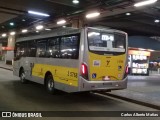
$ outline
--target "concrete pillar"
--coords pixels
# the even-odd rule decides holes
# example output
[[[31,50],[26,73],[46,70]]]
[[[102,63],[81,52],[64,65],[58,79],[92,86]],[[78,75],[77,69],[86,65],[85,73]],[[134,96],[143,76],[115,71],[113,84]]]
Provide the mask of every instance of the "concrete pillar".
[[[15,40],[15,35],[10,35],[9,34],[8,39],[7,52],[5,58],[6,65],[7,64],[13,64],[14,54]]]
[[[13,50],[14,50],[15,44],[15,35],[9,35],[8,38],[8,47],[7,45],[8,49]]]

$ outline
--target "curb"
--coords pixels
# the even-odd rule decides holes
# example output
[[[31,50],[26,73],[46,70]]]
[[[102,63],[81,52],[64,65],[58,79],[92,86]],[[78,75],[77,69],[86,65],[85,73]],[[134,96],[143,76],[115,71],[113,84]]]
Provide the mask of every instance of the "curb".
[[[103,94],[108,96],[117,98],[123,100],[134,103],[148,107],[155,109],[160,110],[160,106],[146,102],[145,102],[138,100],[125,97],[122,96],[109,93],[101,93],[99,94]]]
[[[2,67],[0,67],[1,68],[6,70],[13,71],[13,69]]]

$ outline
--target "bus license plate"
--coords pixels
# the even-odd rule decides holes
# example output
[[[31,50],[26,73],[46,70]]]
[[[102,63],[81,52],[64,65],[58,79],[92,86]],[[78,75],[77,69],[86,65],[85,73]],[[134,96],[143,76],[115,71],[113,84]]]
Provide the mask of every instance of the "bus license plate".
[[[102,77],[102,80],[105,81],[109,81],[110,79],[110,77],[109,76],[106,76]]]

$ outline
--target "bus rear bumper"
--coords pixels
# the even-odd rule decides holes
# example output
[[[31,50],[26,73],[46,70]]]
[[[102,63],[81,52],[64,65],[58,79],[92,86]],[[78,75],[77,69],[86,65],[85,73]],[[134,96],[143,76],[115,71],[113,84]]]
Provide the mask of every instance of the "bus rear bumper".
[[[103,90],[101,91],[115,90],[126,89],[127,87],[127,83],[128,77],[126,77],[126,78],[122,80],[110,81],[88,81],[83,78],[81,78],[80,86],[79,91],[96,91],[96,90],[100,91]]]

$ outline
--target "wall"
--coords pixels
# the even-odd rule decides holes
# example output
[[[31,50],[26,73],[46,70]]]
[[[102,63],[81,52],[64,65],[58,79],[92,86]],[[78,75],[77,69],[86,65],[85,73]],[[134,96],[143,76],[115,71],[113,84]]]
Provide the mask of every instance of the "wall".
[[[128,40],[129,38],[129,47],[139,48],[150,49],[156,50],[160,51],[160,42],[145,36],[129,36]]]

